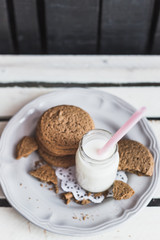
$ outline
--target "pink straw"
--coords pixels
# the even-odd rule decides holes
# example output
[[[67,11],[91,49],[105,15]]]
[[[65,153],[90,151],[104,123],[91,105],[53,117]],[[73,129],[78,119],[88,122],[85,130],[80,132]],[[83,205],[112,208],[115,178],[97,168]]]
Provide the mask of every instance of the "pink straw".
[[[102,149],[99,149],[98,152],[99,154],[103,154],[105,152],[111,147],[115,145],[126,133],[130,131],[130,130],[142,117],[142,116],[146,109],[146,107],[142,107],[142,108],[135,112],[125,124],[114,134],[108,142],[104,145]]]

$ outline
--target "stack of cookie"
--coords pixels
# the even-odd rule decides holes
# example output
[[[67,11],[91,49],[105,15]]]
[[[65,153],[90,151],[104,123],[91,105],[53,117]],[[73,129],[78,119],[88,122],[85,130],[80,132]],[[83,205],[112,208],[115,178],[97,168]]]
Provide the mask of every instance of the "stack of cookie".
[[[42,115],[38,123],[36,130],[36,139],[39,147],[38,150],[41,157],[47,162],[52,165],[56,167],[67,167],[71,166],[75,164],[75,154],[77,150],[79,142],[85,133],[95,128],[94,127],[94,123],[92,119],[88,113],[81,109],[81,108],[69,105],[61,105],[49,109]]]

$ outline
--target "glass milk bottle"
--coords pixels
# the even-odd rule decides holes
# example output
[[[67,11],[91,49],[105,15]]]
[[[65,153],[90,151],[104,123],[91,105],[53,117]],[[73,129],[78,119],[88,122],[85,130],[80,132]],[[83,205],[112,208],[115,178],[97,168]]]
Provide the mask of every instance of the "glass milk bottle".
[[[79,147],[76,154],[76,177],[79,184],[82,188],[91,192],[101,192],[106,190],[111,187],[116,177],[119,161],[118,146],[117,144],[110,149],[106,152],[102,154],[97,154],[97,150],[102,148],[105,144],[111,137],[111,133],[105,130],[99,129],[94,129],[85,134],[79,143]]]

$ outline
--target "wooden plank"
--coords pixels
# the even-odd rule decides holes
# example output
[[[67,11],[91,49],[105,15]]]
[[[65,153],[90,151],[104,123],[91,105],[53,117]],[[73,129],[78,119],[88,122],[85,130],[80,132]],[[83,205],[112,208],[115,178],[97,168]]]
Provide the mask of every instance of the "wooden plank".
[[[122,0],[106,0],[108,1],[103,0],[102,7],[101,31],[100,52],[104,54],[141,54],[146,53],[146,48],[148,39],[148,35],[150,27],[152,16],[154,1],[146,0],[141,0],[141,2],[138,0],[129,0],[131,1],[126,0],[120,1]]]
[[[155,54],[160,54],[160,12],[159,15],[156,31],[154,37],[154,39],[152,49],[152,53]]]
[[[106,232],[101,232],[97,235],[89,237],[90,236],[85,236],[78,239],[90,240],[88,239],[97,240],[116,239],[120,240],[137,239],[143,239],[148,240],[152,239],[155,240],[159,240],[159,236],[160,232],[159,228],[159,224],[160,208],[149,207],[142,210],[135,216],[123,224],[118,226],[111,230]],[[31,239],[38,240],[51,240],[55,239],[64,240],[68,240],[72,239],[71,236],[66,236],[49,232],[42,229],[38,227],[31,223],[18,213],[15,209],[11,208],[0,208],[0,227],[1,235],[2,239],[20,239],[27,240]],[[81,222],[78,224],[84,224]]]
[[[0,0],[0,54],[5,54],[14,53],[14,49],[12,39],[10,26],[9,22],[8,11],[7,7],[6,0]]]
[[[143,88],[139,87],[119,87],[121,88],[112,87],[106,88],[108,87],[104,88],[93,88],[95,89],[105,91],[112,94],[117,96],[123,99],[138,109],[141,106],[145,106],[147,107],[147,111],[146,115],[149,117],[155,117],[159,116],[160,110],[160,105],[156,103],[160,103],[160,87],[147,87]],[[54,91],[58,91],[62,89],[50,88],[27,88],[13,87],[15,88],[9,87],[11,88],[5,88],[4,92],[4,88],[0,88],[0,102],[4,102],[1,105],[0,112],[0,116],[9,116],[14,114],[26,104],[30,101],[43,94],[45,94]]]
[[[75,0],[45,0],[46,18],[47,45],[48,53],[63,54],[69,53],[70,54],[91,54],[96,53],[97,43],[98,18],[99,0],[83,0],[79,1]]]
[[[151,126],[157,138],[157,140],[158,138],[160,142],[160,120],[149,120]],[[7,123],[5,120],[4,122],[0,122],[0,137],[2,133],[2,132],[5,127]]]
[[[51,83],[53,82],[86,83],[131,83],[160,83],[160,56],[92,56],[42,56],[8,56],[4,55],[0,57],[0,83],[12,82],[11,83],[26,81],[28,82],[39,81],[43,81]]]
[[[34,54],[41,53],[41,48],[40,35],[38,21],[36,0],[22,0],[24,1],[18,0],[13,0],[14,4],[15,17],[16,25],[16,29],[18,45],[19,53],[23,54],[27,53],[28,54]]]

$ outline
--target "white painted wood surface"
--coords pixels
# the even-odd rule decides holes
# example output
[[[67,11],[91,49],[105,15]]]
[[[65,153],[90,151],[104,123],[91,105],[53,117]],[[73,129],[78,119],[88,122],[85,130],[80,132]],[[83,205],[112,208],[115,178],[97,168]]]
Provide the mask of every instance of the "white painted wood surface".
[[[2,83],[20,83],[24,81],[33,82],[41,81],[51,83],[151,83],[160,83],[160,57],[156,56],[94,56],[43,56],[0,56],[0,117],[8,116],[12,116],[23,106],[30,101],[41,95],[54,90],[58,91],[59,88],[38,88],[34,87],[30,88],[18,87],[2,87]],[[131,239],[160,240],[160,230],[159,226],[160,216],[160,207],[145,207],[138,215],[121,225],[115,229],[105,233],[100,233],[96,236],[79,238],[80,239],[91,239],[95,240],[102,239],[117,239],[122,240]],[[22,216],[12,208],[8,208],[0,207],[0,239],[11,240],[28,240],[32,239],[36,240],[65,239],[77,239],[73,237],[59,235],[51,233],[37,227],[33,224],[29,222]],[[160,87],[151,86],[142,87],[99,87],[97,89],[114,94],[125,100],[137,108],[144,105],[147,106],[147,117],[160,117]],[[151,120],[150,123],[158,139],[160,139],[160,121]],[[7,122],[1,120],[0,125],[0,135]],[[157,191],[154,195],[154,198],[160,198],[160,182]],[[0,199],[5,198],[0,188]]]
[[[145,106],[147,107],[147,111],[146,113],[148,117],[153,117],[160,116],[160,104],[160,87],[119,87],[121,88],[113,87],[102,87],[104,88],[98,87],[100,88],[95,88],[93,89],[98,89],[115,95],[123,99],[128,102],[135,107],[138,108],[141,106]],[[2,103],[5,99],[5,103],[6,104],[1,104],[0,110],[0,116],[9,116],[15,114],[19,109],[30,101],[44,94],[48,93],[52,91],[57,91],[60,89],[58,88],[29,88],[11,87],[6,88],[0,88],[0,101]]]
[[[0,81],[3,82],[10,81],[8,82],[35,81],[62,82],[74,82],[81,83],[92,82],[96,83],[111,82],[117,83],[140,82],[160,82],[160,56],[93,56],[54,56],[54,57],[50,55],[41,57],[41,56],[20,56],[0,55]]]
[[[160,208],[148,208],[150,207],[144,209],[135,216],[133,218],[112,230],[104,233],[99,233],[98,235],[89,237],[73,237],[60,235],[48,232],[44,230],[39,228],[28,221],[13,209],[9,208],[5,209],[6,208],[0,208],[0,229],[1,239],[10,240],[57,240],[98,240],[155,240],[159,240],[159,235],[160,231],[159,228],[159,224]]]

